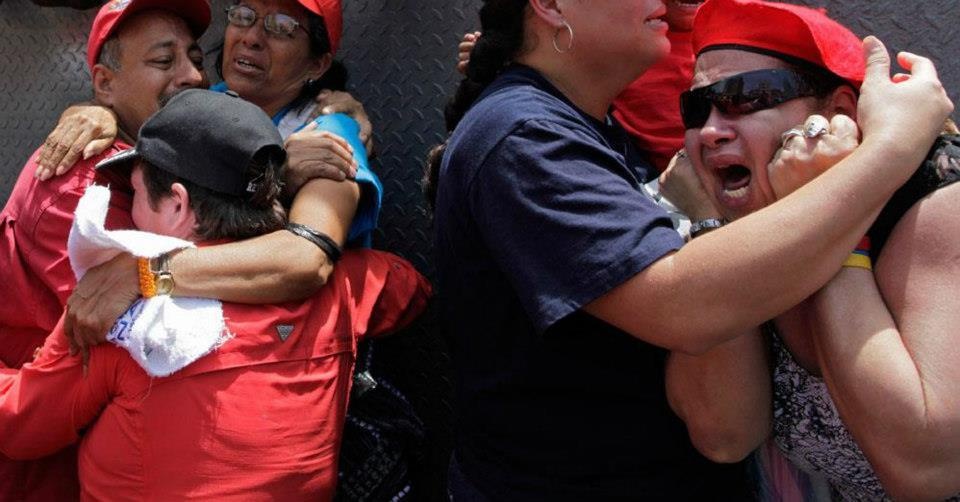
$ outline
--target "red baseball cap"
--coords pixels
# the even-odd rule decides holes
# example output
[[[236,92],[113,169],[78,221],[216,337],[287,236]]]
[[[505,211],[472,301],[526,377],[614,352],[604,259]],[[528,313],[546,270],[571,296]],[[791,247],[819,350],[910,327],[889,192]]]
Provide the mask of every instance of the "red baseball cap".
[[[850,30],[828,17],[825,10],[762,0],[707,0],[700,8],[695,18],[692,32],[693,48],[697,55],[710,50],[727,48],[759,52],[776,57],[781,56],[803,60],[828,70],[859,88],[864,78],[865,64],[861,40]]]
[[[184,19],[195,36],[199,38],[206,30],[211,20],[210,6],[206,0],[111,0],[102,6],[93,22],[88,40],[87,55],[87,60],[91,73],[97,60],[103,44],[114,32],[117,26],[125,19],[134,13],[150,9],[166,10]]]
[[[313,13],[323,17],[327,31],[331,47],[330,53],[335,54],[338,50],[342,35],[342,10],[340,0],[298,0],[300,4]]]

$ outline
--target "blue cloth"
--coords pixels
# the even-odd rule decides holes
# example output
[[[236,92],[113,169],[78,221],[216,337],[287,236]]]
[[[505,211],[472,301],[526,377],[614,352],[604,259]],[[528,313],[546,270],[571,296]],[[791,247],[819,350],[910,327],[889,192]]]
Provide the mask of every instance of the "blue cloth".
[[[325,130],[342,137],[352,146],[358,166],[355,180],[360,186],[360,196],[357,209],[348,232],[347,245],[371,248],[373,231],[377,228],[384,187],[378,177],[370,168],[366,149],[359,137],[359,126],[355,120],[343,114],[333,114],[318,117],[313,121],[317,123],[318,130]],[[279,126],[284,119],[297,112],[289,107],[285,107],[272,117],[274,124]],[[224,81],[211,86],[211,90],[224,93],[229,89]],[[294,131],[301,129],[310,123],[300,121]]]
[[[471,109],[451,136],[440,173],[435,221],[441,315],[452,348],[458,380],[458,431],[456,451],[458,467],[469,484],[493,500],[612,500],[725,498],[725,485],[710,474],[711,466],[690,445],[684,425],[669,409],[664,392],[664,350],[645,343],[582,311],[583,306],[612,290],[682,244],[666,213],[640,190],[650,171],[618,125],[600,122],[580,111],[536,71],[517,65],[503,72]]]

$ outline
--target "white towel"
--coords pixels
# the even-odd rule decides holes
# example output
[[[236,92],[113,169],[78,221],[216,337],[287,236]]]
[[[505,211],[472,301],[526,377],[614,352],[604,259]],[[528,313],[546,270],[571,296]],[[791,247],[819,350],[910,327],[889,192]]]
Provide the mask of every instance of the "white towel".
[[[119,318],[108,335],[107,340],[126,349],[149,375],[158,377],[167,376],[181,369],[226,342],[231,336],[225,325],[221,302],[209,299],[160,296],[139,300]],[[90,269],[111,259],[124,251],[138,257],[155,257],[162,253],[194,246],[191,242],[167,236],[132,230],[106,231],[104,224],[111,194],[106,187],[91,185],[79,201],[68,241],[68,251],[72,267],[78,280]]]

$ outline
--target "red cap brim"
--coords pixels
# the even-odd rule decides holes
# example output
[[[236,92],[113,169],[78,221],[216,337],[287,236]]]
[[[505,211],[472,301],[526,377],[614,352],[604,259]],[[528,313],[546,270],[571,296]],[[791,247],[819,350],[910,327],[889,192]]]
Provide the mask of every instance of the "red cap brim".
[[[88,40],[87,55],[87,60],[91,73],[96,62],[103,44],[115,31],[122,21],[131,15],[145,10],[154,9],[168,11],[185,20],[195,37],[199,38],[206,30],[211,21],[211,14],[209,5],[206,0],[111,0],[102,6],[93,22]]]
[[[734,46],[751,47],[770,53],[781,54],[808,62],[828,70],[859,88],[863,81],[865,66],[861,40],[853,32],[827,16],[825,10],[783,3],[760,0],[707,0],[700,8],[695,19],[692,34],[694,50],[696,54],[721,46]]]

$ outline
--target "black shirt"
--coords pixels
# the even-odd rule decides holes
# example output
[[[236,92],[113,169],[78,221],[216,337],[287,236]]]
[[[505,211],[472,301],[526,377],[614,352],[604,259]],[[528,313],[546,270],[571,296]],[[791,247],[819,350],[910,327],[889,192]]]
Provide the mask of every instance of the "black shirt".
[[[462,473],[493,500],[680,500],[705,497],[731,499],[727,484],[742,488],[742,478],[706,461],[690,445],[684,425],[667,407],[664,385],[665,350],[640,341],[580,309],[683,244],[666,214],[642,193],[640,185],[650,170],[632,151],[619,126],[600,122],[580,111],[533,69],[516,66],[505,71],[470,110],[452,136],[441,168],[435,221],[443,321],[452,341],[458,380],[458,428],[456,454]]]

